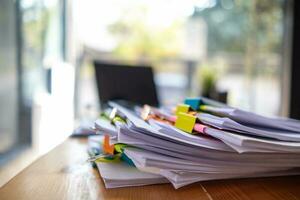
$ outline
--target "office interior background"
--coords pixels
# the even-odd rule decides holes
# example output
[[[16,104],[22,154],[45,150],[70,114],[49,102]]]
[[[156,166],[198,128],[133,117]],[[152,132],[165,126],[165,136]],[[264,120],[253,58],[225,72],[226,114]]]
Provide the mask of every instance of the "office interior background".
[[[153,67],[160,100],[164,104],[171,104],[190,96],[208,95],[212,92],[225,96],[227,104],[269,116],[280,116],[300,118],[300,99],[298,91],[300,73],[297,52],[299,48],[299,15],[296,11],[300,4],[291,0],[184,0],[112,0],[108,1],[100,0],[14,0],[0,0],[0,165],[0,169],[22,157],[28,159],[17,166],[24,167],[38,156],[48,151],[69,136],[78,123],[95,119],[100,109],[93,68],[93,60],[101,60],[133,64],[148,63]]]

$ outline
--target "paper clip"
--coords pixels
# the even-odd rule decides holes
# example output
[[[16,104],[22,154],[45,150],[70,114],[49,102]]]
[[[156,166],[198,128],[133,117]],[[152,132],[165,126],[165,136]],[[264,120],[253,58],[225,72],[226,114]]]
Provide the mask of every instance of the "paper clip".
[[[109,119],[112,121],[117,115],[117,108],[113,108],[111,112],[110,111]]]
[[[117,154],[113,156],[104,154],[100,154],[100,155],[93,156],[86,160],[89,162],[104,162],[109,163],[120,162],[121,154]]]
[[[185,104],[189,105],[192,109],[196,111],[199,110],[200,105],[203,103],[201,99],[202,98],[187,98],[186,100],[185,98],[184,104]]]
[[[117,125],[115,124],[119,122],[123,123],[126,123],[126,120],[118,114],[118,112],[117,108],[113,108],[109,116],[109,120],[110,120],[112,124]]]
[[[98,155],[92,156],[87,159],[87,162],[93,162],[97,160],[98,159],[107,157],[108,156],[104,154],[100,154]]]

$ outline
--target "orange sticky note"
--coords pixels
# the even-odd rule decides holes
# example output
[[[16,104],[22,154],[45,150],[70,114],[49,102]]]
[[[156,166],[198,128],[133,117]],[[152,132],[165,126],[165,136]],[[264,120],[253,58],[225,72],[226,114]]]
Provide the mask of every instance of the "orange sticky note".
[[[110,145],[109,136],[110,135],[105,135],[104,138],[103,149],[104,153],[105,153],[109,154],[114,155],[114,144]]]

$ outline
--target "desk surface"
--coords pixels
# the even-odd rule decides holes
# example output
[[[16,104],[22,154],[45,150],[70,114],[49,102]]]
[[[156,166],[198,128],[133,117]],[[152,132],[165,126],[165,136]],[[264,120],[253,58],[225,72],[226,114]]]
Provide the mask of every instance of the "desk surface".
[[[39,159],[29,166],[0,189],[0,200],[25,199],[88,199],[178,199],[200,199],[205,200],[226,199],[230,200],[241,199],[261,199],[265,200],[276,199],[284,199],[288,200],[295,199],[300,199],[300,176],[265,178],[231,180],[213,181],[198,183],[175,190],[170,184],[123,188],[106,190],[102,181],[97,171],[92,168],[90,164],[86,162],[87,158],[86,147],[86,139],[69,139],[50,152]]]

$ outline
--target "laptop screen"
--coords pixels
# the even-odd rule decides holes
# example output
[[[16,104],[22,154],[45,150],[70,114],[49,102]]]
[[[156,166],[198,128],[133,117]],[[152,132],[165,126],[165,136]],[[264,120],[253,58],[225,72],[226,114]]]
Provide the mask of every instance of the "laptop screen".
[[[159,106],[159,104],[155,84],[153,78],[153,72],[151,66],[138,66],[108,63],[96,61],[94,63],[98,92],[100,103],[102,107],[110,100],[124,100],[138,104],[148,104],[152,106]]]

